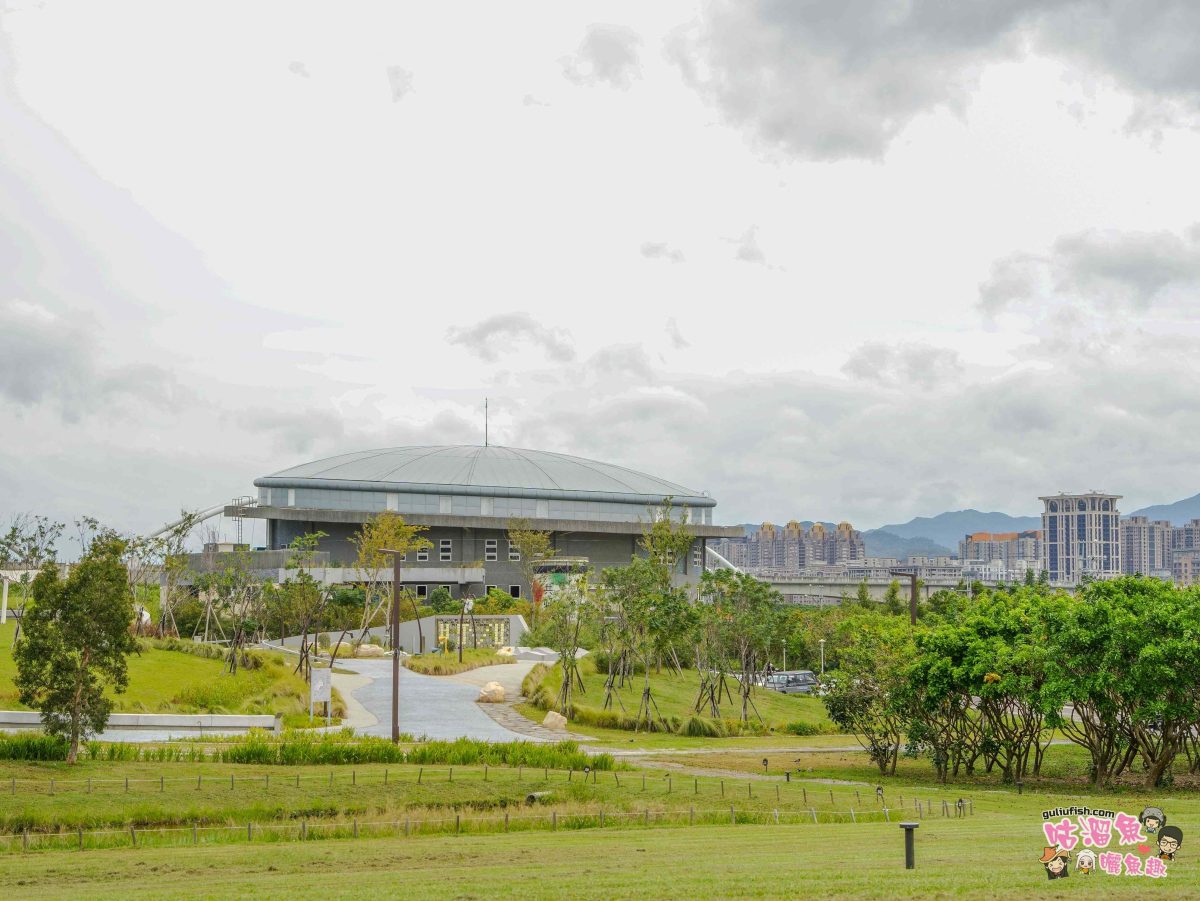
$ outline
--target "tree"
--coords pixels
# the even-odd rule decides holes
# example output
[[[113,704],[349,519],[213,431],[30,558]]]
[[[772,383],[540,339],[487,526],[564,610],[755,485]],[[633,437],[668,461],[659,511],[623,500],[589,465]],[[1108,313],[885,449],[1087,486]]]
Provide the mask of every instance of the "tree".
[[[871,596],[867,580],[864,578],[857,587],[856,596],[856,600],[860,607],[867,609],[873,608],[875,605]]]
[[[530,627],[535,628],[540,617],[545,591],[545,587],[540,578],[540,566],[555,557],[557,552],[553,545],[551,532],[535,530],[527,519],[513,518],[509,520],[508,537],[510,551],[515,551],[519,559],[515,561],[523,583],[523,588],[528,587],[531,602]]]
[[[458,611],[461,606],[461,602],[456,602],[453,598],[449,590],[443,586],[440,586],[430,593],[426,603],[432,609],[435,614],[447,614]]]
[[[884,606],[888,613],[895,615],[900,615],[907,612],[907,605],[901,596],[900,586],[898,580],[892,579],[889,583],[885,593]]]
[[[908,625],[898,618],[867,612],[847,618],[838,629],[839,659],[838,668],[828,673],[823,683],[825,693],[822,699],[832,720],[844,731],[854,735],[883,775],[894,775],[904,731],[906,717],[898,696],[903,687],[902,666],[913,654],[911,632]]]
[[[46,565],[32,583],[33,603],[23,616],[24,636],[14,651],[17,673],[16,682],[22,702],[39,710],[47,732],[64,737],[69,743],[67,763],[76,762],[81,741],[105,728],[113,704],[104,691],[124,692],[128,682],[126,658],[136,647],[129,630],[132,613],[122,558],[123,542],[110,536],[91,541],[88,552],[63,581],[54,565]]]
[[[393,584],[394,565],[393,556],[387,551],[397,551],[403,559],[408,553],[430,548],[432,543],[421,535],[426,527],[407,524],[400,514],[384,511],[365,523],[350,539],[357,552],[356,563],[365,591],[361,627],[363,640],[368,630],[381,613],[390,625],[393,593],[401,588]],[[420,615],[413,597],[408,594],[416,618],[419,624]],[[420,649],[424,650],[424,636],[420,633]]]
[[[17,514],[11,521],[9,530],[0,540],[0,568],[18,567],[23,570],[19,583],[21,587],[21,599],[13,641],[15,645],[20,635],[22,615],[33,573],[55,559],[55,546],[65,527],[63,523],[55,522],[41,515],[27,514]]]
[[[712,613],[718,623],[725,654],[737,662],[742,722],[749,722],[749,710],[754,707],[752,697],[753,688],[768,660],[771,637],[781,629],[780,595],[767,584],[746,573],[727,570],[709,570],[702,578],[702,594],[712,603]]]

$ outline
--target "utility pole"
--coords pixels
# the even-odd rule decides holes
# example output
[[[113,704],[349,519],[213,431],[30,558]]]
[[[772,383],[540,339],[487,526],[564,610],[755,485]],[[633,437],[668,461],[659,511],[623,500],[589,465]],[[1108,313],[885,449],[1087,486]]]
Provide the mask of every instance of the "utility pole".
[[[383,553],[391,553],[393,560],[393,570],[392,599],[390,619],[390,636],[392,655],[392,693],[391,703],[392,743],[399,743],[399,715],[400,627],[401,562],[404,555],[401,551],[384,549]],[[419,630],[420,624],[418,619],[417,625]]]

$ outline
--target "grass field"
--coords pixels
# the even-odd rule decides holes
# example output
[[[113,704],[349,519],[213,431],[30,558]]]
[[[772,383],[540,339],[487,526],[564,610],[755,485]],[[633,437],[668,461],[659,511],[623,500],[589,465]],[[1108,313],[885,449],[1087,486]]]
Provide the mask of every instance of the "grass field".
[[[118,712],[222,713],[260,713],[290,715],[300,724],[307,723],[307,684],[291,672],[291,665],[274,655],[267,655],[265,665],[257,669],[242,668],[233,676],[226,674],[224,661],[150,647],[128,657],[129,686],[126,692],[112,695]],[[0,628],[0,709],[25,709],[19,700],[14,682],[16,670],[11,651],[15,622],[11,620]],[[335,701],[335,713],[341,713],[339,696]]]
[[[750,712],[751,723],[757,723],[760,715],[766,727],[783,734],[790,723],[802,723],[820,730],[834,730],[822,703],[819,698],[786,694],[756,687],[752,692],[754,707]],[[652,696],[662,716],[685,718],[693,714],[698,690],[698,677],[694,671],[684,670],[682,676],[665,669],[660,673],[651,673],[650,680]],[[606,674],[595,671],[592,662],[586,659],[580,663],[586,691],[575,695],[575,705],[600,710],[604,705]],[[635,717],[642,696],[644,675],[636,675],[615,691],[612,709]],[[721,717],[726,720],[740,719],[741,711],[737,680],[729,676],[727,681],[733,700],[723,700],[720,709]],[[544,685],[551,694],[556,693],[561,683],[561,670],[556,664],[545,678]],[[582,734],[592,734],[585,728],[581,728]]]
[[[452,675],[485,666],[513,664],[517,661],[511,656],[498,655],[489,649],[463,648],[463,661],[458,661],[458,652],[430,653],[406,657],[403,665],[416,672],[433,676]]]
[[[19,898],[213,897],[280,898],[317,891],[326,898],[378,896],[415,899],[576,898],[580,899],[809,898],[1007,898],[1032,893],[1047,897],[1128,897],[1132,894],[1175,899],[1200,896],[1195,859],[1181,852],[1165,880],[1132,879],[1102,875],[1080,876],[1049,884],[1037,859],[1043,846],[1039,810],[1062,799],[1007,795],[979,800],[974,818],[925,818],[917,832],[917,869],[903,869],[902,832],[895,823],[822,823],[818,825],[724,825],[599,829],[375,838],[277,843],[268,840],[180,847],[15,853],[4,856],[0,872],[0,890]],[[1175,813],[1186,829],[1200,818],[1193,806]]]

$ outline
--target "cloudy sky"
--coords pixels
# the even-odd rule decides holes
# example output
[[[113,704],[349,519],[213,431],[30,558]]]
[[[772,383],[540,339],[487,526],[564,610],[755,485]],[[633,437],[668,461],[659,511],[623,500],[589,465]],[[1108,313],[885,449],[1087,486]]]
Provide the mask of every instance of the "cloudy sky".
[[[1033,513],[1038,493],[1096,488],[1125,494],[1125,510],[1198,492],[1200,292],[1200,5],[1190,0],[877,0],[724,2],[343,4],[0,1],[0,516],[31,509],[67,519],[86,513],[127,529],[148,530],[178,512],[249,493],[254,477],[343,450],[392,445],[481,442],[483,397],[490,397],[492,442],[622,462],[715,495],[721,521],[849,518],[862,528],[963,507]]]

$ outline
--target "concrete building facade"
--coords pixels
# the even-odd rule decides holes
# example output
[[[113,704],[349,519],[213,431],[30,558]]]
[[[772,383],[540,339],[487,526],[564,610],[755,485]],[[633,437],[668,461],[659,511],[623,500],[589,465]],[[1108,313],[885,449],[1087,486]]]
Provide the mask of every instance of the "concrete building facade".
[[[1094,492],[1082,494],[1062,494],[1041,497],[1044,507],[1042,518],[1043,547],[1042,566],[1052,584],[1077,585],[1086,577],[1095,579],[1112,578],[1120,575],[1122,562],[1120,515],[1116,504],[1120,496]]]
[[[1126,574],[1139,574],[1168,579],[1172,579],[1172,544],[1175,530],[1170,522],[1165,520],[1153,521],[1144,516],[1132,516],[1121,520],[1121,548],[1122,572]]]
[[[482,596],[491,586],[527,598],[518,550],[508,541],[508,528],[517,520],[549,533],[558,558],[597,569],[627,564],[637,552],[641,534],[664,502],[669,501],[673,518],[684,521],[696,540],[691,553],[678,563],[678,576],[685,581],[697,581],[705,566],[706,542],[742,532],[711,523],[716,500],[680,485],[618,466],[561,454],[493,446],[438,446],[392,448],[358,452],[296,466],[255,480],[259,498],[256,506],[226,509],[226,515],[266,519],[268,550],[284,549],[298,536],[324,531],[319,547],[333,567],[348,567],[357,556],[351,539],[364,523],[384,511],[400,513],[409,524],[422,526],[430,548],[409,553],[403,561],[402,581],[420,598],[445,585],[454,597]]]

